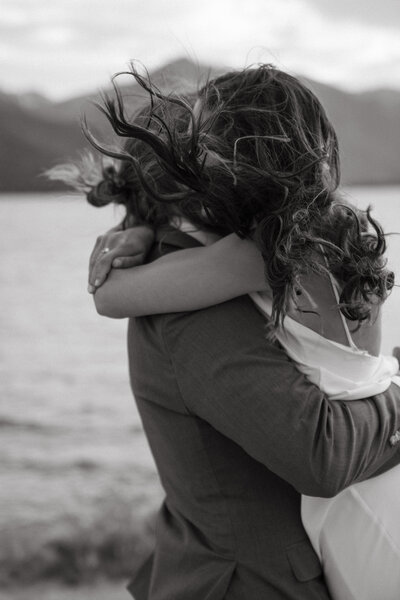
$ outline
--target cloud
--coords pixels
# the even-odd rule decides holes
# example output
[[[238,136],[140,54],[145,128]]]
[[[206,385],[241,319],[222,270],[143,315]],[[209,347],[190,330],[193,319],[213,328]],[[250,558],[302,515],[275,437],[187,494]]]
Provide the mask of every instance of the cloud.
[[[58,0],[52,4],[45,0],[3,0],[3,9],[0,18],[0,86],[42,90],[53,96],[68,96],[106,84],[111,74],[124,68],[130,58],[138,58],[151,69],[179,56],[186,55],[201,62],[240,67],[253,62],[264,61],[273,62],[279,67],[338,85],[354,88],[371,85],[400,86],[400,37],[398,29],[386,25],[386,20],[365,18],[365,6],[370,6],[371,14],[384,13],[384,5],[390,6],[391,15],[400,12],[397,0],[383,0],[377,5],[374,0],[364,0],[363,9],[357,18],[355,0],[288,0],[202,0],[201,4],[181,0]]]
[[[328,16],[332,16],[341,19],[349,19],[364,23],[384,26],[393,29],[398,29],[400,21],[400,4],[398,0],[385,0],[377,2],[377,0],[339,0],[310,0],[316,9]]]

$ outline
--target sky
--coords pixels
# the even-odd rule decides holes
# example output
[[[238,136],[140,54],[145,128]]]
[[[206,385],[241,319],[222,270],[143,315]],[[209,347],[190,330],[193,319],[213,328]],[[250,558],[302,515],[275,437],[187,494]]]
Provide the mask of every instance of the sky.
[[[182,56],[199,63],[238,68],[258,62],[271,62],[279,68],[352,91],[375,88],[400,88],[400,0],[273,0],[124,0],[0,0],[0,90],[18,93],[36,91],[57,100],[79,95],[106,86],[112,73],[125,69],[130,59],[138,59],[151,70]]]

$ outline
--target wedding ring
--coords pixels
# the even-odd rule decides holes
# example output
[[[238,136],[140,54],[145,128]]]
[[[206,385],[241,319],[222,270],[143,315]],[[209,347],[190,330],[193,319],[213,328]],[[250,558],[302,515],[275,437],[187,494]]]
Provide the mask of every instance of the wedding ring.
[[[108,247],[106,247],[101,250],[101,254],[105,254],[109,252],[110,252],[110,248]]]

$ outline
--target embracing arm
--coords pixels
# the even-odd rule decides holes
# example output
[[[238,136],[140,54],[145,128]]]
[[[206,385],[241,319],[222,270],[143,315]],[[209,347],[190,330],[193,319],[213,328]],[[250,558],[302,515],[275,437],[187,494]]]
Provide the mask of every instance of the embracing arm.
[[[266,288],[263,260],[259,252],[251,241],[243,240],[232,234],[209,246],[191,248],[171,253],[148,264],[125,270],[112,270],[104,284],[93,294],[97,310],[102,315],[114,318],[134,317],[153,314],[196,310],[220,303],[241,295]]]
[[[250,455],[306,495],[332,497],[351,484],[377,474],[400,463],[400,445],[394,435],[400,428],[400,388],[394,384],[384,393],[372,398],[349,402],[333,401],[305,378],[281,348],[265,339],[263,317],[254,309],[249,298],[241,297],[223,306],[214,306],[205,311],[163,317],[163,338],[174,367],[180,391],[189,412],[208,422],[216,429],[239,445]]]

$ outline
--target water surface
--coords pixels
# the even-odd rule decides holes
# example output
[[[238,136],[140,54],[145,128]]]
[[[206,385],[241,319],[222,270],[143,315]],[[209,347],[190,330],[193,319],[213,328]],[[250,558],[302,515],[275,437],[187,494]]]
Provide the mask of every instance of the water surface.
[[[2,304],[0,316],[0,426],[2,441],[0,468],[0,563],[6,570],[35,556],[37,572],[60,559],[57,554],[61,542],[76,551],[91,544],[99,547],[111,539],[140,529],[143,516],[158,505],[162,494],[129,387],[126,354],[126,322],[99,318],[86,291],[87,261],[96,236],[118,222],[122,216],[110,208],[97,210],[80,200],[61,196],[17,195],[0,197],[1,251],[0,284]],[[349,193],[359,206],[374,205],[375,211],[387,231],[400,230],[400,188],[354,188]],[[394,345],[400,345],[400,291],[396,288],[384,309],[383,349],[389,353]],[[400,282],[400,235],[389,238],[389,258]]]

